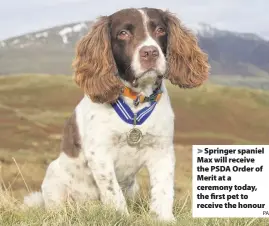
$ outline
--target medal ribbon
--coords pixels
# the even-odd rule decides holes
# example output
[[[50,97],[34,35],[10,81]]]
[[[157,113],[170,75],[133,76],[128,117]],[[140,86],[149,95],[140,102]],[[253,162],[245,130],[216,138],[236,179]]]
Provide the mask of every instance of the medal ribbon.
[[[133,125],[135,120],[136,125],[140,125],[145,122],[148,117],[150,116],[154,109],[157,103],[158,102],[154,101],[150,102],[150,106],[144,108],[139,111],[135,114],[133,113],[131,109],[124,101],[120,96],[117,101],[115,103],[111,104],[114,109],[121,119],[127,123]]]
[[[135,106],[137,106],[141,103],[156,101],[160,101],[159,100],[161,97],[162,93],[159,86],[149,97],[142,95],[139,94],[139,95],[133,91],[128,87],[125,87],[123,91],[122,95],[132,99]]]

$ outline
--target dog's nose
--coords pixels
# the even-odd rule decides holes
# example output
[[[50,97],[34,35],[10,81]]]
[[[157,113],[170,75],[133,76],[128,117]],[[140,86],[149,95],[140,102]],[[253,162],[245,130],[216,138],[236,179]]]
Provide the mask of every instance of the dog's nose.
[[[151,61],[156,60],[159,56],[159,52],[157,48],[158,47],[152,46],[144,46],[140,49],[139,54],[141,59],[147,61]]]

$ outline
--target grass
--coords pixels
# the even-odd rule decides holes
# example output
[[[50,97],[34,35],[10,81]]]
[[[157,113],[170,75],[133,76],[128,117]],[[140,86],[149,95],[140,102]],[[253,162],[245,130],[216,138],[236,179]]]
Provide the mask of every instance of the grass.
[[[258,76],[249,76],[233,75],[219,75],[211,76],[210,81],[211,81],[218,84],[231,86],[236,87],[246,87],[258,89],[269,90],[269,75],[267,72],[263,71],[257,71],[260,69],[255,68],[253,72],[250,67],[250,71],[251,71]]]
[[[128,226],[126,225],[135,226],[153,226],[162,225],[207,226],[268,226],[269,221],[265,219],[251,218],[247,219],[237,218],[232,219],[210,218],[192,218],[190,206],[190,195],[186,195],[181,198],[176,200],[174,206],[174,214],[176,218],[176,224],[161,222],[157,221],[149,215],[148,210],[148,197],[144,194],[138,196],[135,202],[129,200],[128,202],[129,216],[124,216],[110,208],[103,206],[98,202],[94,202],[82,204],[68,203],[55,211],[49,211],[39,208],[27,209],[16,200],[3,190],[0,194],[0,225],[6,226],[15,225],[29,225],[33,226],[46,225],[54,226],[62,225],[66,226],[70,225],[83,226],[81,225],[112,226]]]
[[[22,76],[7,76],[0,77],[0,185],[0,221],[0,225],[159,225],[147,216],[148,205],[147,197],[149,185],[147,172],[144,168],[139,174],[139,182],[142,186],[141,196],[135,203],[129,202],[130,217],[126,218],[96,203],[90,203],[80,206],[69,204],[57,212],[47,212],[41,209],[20,210],[22,198],[29,190],[34,191],[39,190],[48,164],[58,156],[62,129],[64,121],[70,114],[83,95],[68,76],[34,75],[24,75]],[[176,194],[174,211],[177,218],[177,224],[185,226],[202,226],[207,225],[226,226],[258,226],[269,225],[269,221],[264,219],[192,219],[191,214],[191,187],[192,167],[191,144],[269,144],[268,136],[269,122],[269,92],[242,88],[232,88],[208,83],[200,88],[189,90],[178,89],[168,84],[170,96],[176,119],[175,124],[175,145],[177,162],[176,166],[175,185]]]

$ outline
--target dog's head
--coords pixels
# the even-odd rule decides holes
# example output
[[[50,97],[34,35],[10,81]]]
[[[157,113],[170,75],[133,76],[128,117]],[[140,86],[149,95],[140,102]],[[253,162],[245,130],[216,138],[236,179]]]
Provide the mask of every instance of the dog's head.
[[[192,88],[201,85],[208,76],[209,68],[207,55],[199,48],[197,41],[194,35],[181,24],[180,20],[169,12],[151,8],[144,8],[140,9],[125,9],[117,12],[109,16],[101,17],[93,26],[91,30],[78,44],[76,54],[76,58],[73,64],[75,71],[75,81],[94,102],[103,103],[110,103],[115,101],[121,93],[124,83],[138,89],[145,86],[155,84],[157,80],[164,76],[174,84],[184,88]]]

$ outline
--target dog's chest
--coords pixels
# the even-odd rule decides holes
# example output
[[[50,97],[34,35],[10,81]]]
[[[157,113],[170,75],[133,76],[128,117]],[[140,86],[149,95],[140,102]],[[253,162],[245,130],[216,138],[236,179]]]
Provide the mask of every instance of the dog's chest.
[[[166,109],[168,114],[164,114],[163,109],[156,107],[155,112],[141,125],[134,126],[120,121],[120,120],[117,114],[113,114],[113,123],[116,123],[117,127],[113,129],[114,125],[115,124],[111,125],[112,132],[109,139],[111,140],[111,147],[110,151],[113,157],[115,166],[115,170],[118,178],[124,179],[137,173],[137,172],[152,155],[154,155],[154,152],[158,152],[161,147],[163,142],[167,139],[172,140],[173,132],[173,115],[168,111],[171,109]],[[130,145],[128,141],[129,137],[128,135],[133,128],[135,128],[141,131],[142,137],[141,141],[135,145]]]
[[[130,176],[134,176],[144,164],[147,159],[154,151],[158,151],[158,138],[151,135],[147,133],[144,133],[142,139],[139,144],[131,146],[128,143],[127,139],[128,130],[124,133],[115,133],[112,137],[113,141],[113,148],[110,149],[111,156],[113,156],[114,164],[117,177],[122,179],[126,178]]]
[[[98,152],[101,148],[105,156],[109,158],[112,158],[117,177],[123,179],[137,172],[150,157],[154,155],[154,152],[158,152],[165,142],[172,143],[173,135],[173,123],[174,117],[170,103],[167,98],[164,97],[156,106],[154,110],[148,118],[140,125],[134,125],[124,122],[112,107],[93,104],[86,103],[83,106],[83,112],[86,112],[85,117],[79,125],[83,140],[87,142],[89,149],[85,150],[87,152]],[[134,127],[140,130],[142,134],[142,138],[138,145],[132,146],[128,144],[127,135]]]

